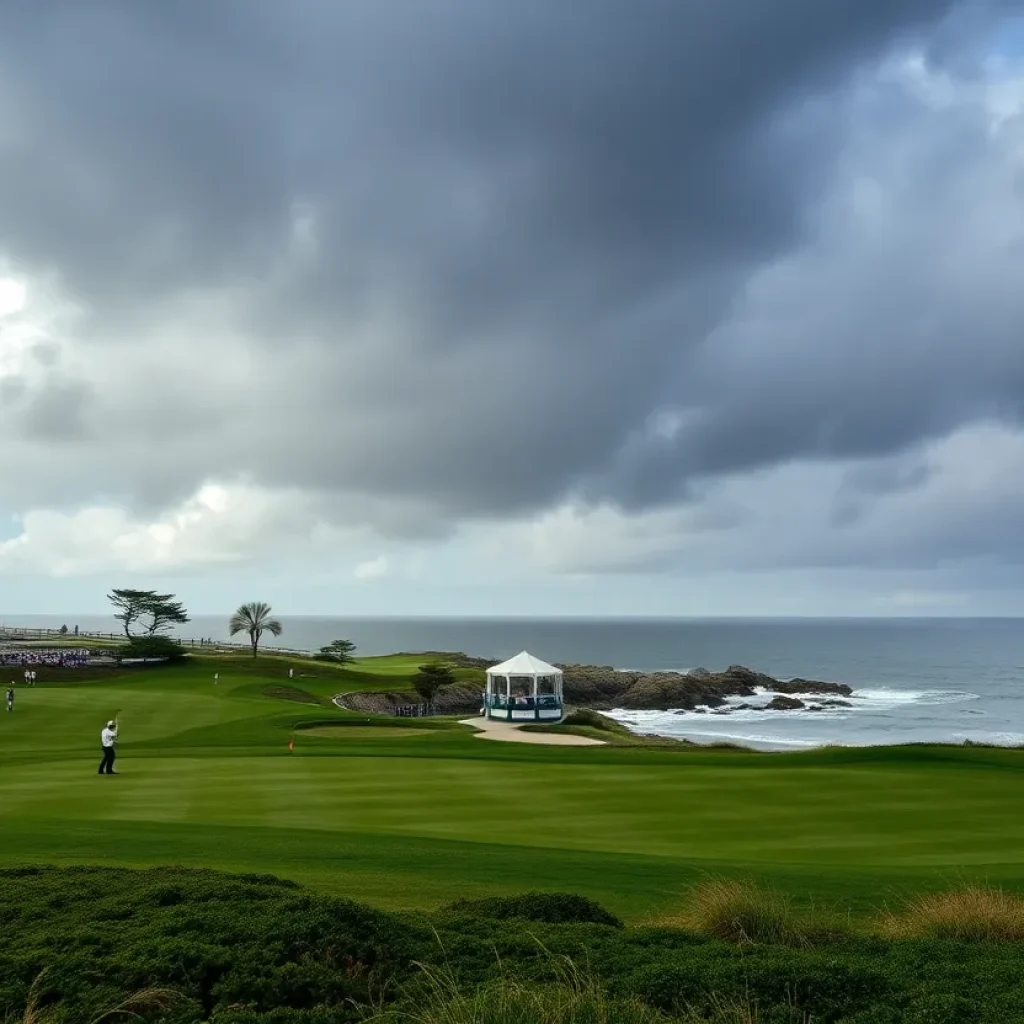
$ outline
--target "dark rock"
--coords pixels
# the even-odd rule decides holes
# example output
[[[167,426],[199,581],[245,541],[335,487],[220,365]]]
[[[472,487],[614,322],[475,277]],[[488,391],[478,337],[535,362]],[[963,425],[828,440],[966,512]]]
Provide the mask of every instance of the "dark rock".
[[[413,692],[362,692],[358,691],[344,695],[343,705],[350,710],[366,713],[395,715],[397,707],[420,704],[423,699]],[[477,714],[481,705],[482,686],[453,685],[441,689],[435,697],[434,706],[435,713],[440,715],[453,714]]]
[[[722,708],[728,698],[754,696],[759,690],[777,693],[809,693],[845,696],[853,691],[843,684],[802,680],[783,682],[741,665],[732,665],[723,672],[715,673],[701,668],[688,673],[670,672],[643,673],[618,671],[608,667],[563,664],[565,698],[568,703],[592,708],[596,710],[619,708],[639,710],[687,710]]]
[[[780,681],[770,680],[764,687],[775,693],[792,694],[839,694],[845,696],[852,696],[853,690],[848,685],[796,678],[788,681]]]
[[[838,707],[852,707],[853,705],[851,702],[839,699],[828,699],[820,701],[821,708]]]
[[[796,698],[785,696],[776,696],[765,708],[769,710],[791,710],[802,709],[806,707],[803,701]]]

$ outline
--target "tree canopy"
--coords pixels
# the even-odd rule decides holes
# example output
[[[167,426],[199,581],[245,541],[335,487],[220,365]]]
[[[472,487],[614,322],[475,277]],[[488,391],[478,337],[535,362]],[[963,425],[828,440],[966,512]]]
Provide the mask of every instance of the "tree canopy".
[[[316,660],[327,661],[339,664],[346,664],[355,660],[354,653],[356,646],[353,641],[342,639],[336,639],[329,644],[321,647],[315,656]]]
[[[176,600],[174,594],[161,594],[153,590],[143,590],[128,588],[114,588],[108,596],[115,609],[114,617],[120,622],[127,638],[131,640],[138,636],[153,636],[164,635],[172,626],[188,623],[190,619],[182,603]]]
[[[249,635],[253,658],[257,657],[260,640],[265,631],[276,637],[281,635],[283,627],[279,620],[273,618],[271,606],[263,602],[250,602],[240,606],[232,616],[229,623],[229,629],[232,636],[243,632]]]
[[[437,694],[442,688],[455,682],[454,674],[448,666],[438,663],[431,663],[419,666],[417,673],[413,678],[412,685],[416,692],[428,706],[432,706]]]

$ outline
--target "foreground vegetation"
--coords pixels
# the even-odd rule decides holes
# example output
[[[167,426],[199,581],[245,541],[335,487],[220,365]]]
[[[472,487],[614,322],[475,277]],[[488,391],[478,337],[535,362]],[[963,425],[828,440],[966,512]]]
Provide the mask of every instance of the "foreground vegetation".
[[[65,1024],[127,1017],[176,1024],[320,1024],[369,1021],[439,1024],[653,1024],[657,1022],[893,1024],[940,1022],[1003,1024],[1024,1021],[1024,942],[992,942],[993,935],[951,936],[917,903],[891,912],[878,925],[900,922],[898,938],[847,927],[826,928],[750,884],[710,882],[682,901],[680,911],[689,923],[657,922],[630,928],[591,900],[546,893],[457,903],[430,913],[392,913],[312,891],[272,877],[170,869],[30,868],[0,870],[0,1019]],[[971,901],[976,922],[994,907],[997,918],[1015,906],[1015,941],[1024,938],[1024,900],[976,889]]]

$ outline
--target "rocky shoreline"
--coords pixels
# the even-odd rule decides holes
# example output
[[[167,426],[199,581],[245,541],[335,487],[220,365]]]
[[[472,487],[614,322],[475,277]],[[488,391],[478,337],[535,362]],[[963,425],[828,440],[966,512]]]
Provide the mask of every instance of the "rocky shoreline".
[[[821,710],[830,706],[843,706],[853,690],[845,684],[805,679],[781,680],[740,665],[734,665],[718,673],[701,668],[686,672],[661,672],[647,673],[618,670],[612,667],[575,664],[558,664],[564,675],[564,696],[566,704],[596,710],[692,711],[718,714],[747,709],[751,706],[730,704],[731,698],[756,696],[762,690],[776,695],[766,707],[770,710]],[[370,713],[394,714],[397,706],[416,702],[418,698],[408,692],[394,691],[375,693],[355,692],[344,696],[343,704],[352,710]],[[435,701],[437,714],[474,713],[479,710],[483,679],[482,670],[479,684],[462,683],[444,689]],[[436,655],[459,667],[484,669],[497,662],[463,655]],[[809,704],[800,697],[808,695],[820,698]]]

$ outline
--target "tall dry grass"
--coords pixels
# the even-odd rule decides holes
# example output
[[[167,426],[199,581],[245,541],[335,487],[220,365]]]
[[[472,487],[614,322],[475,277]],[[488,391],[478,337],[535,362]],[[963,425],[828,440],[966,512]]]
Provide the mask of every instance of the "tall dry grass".
[[[764,1018],[756,1004],[748,998],[729,1000],[713,998],[707,1011],[692,1011],[680,1019],[678,1024],[762,1024]],[[789,1024],[814,1024],[814,1017],[790,1006],[786,1019]],[[772,1021],[779,1021],[777,1010],[772,1016]]]
[[[582,972],[567,958],[557,958],[557,982],[532,982],[528,979],[506,976],[467,992],[461,989],[451,969],[420,965],[427,982],[425,997],[420,998],[415,1006],[402,1010],[391,1010],[376,1014],[367,1021],[373,1024],[670,1024],[664,1016],[638,1000],[612,997],[592,978]]]
[[[968,885],[943,892],[916,895],[907,899],[895,910],[885,910],[877,923],[877,931],[884,937],[894,939],[936,938],[988,942],[1007,942],[1024,941],[1024,897],[999,889],[976,884]]]
[[[118,1004],[104,1011],[87,1024],[103,1024],[107,1022],[152,1020],[156,1015],[165,1014],[183,997],[174,989],[153,987],[139,990],[129,995]],[[36,976],[30,989],[25,1008],[20,1020],[5,1018],[5,1024],[47,1024],[56,1014],[55,1007],[40,1007],[46,970],[45,969]]]
[[[808,945],[827,941],[851,933],[849,919],[826,907],[812,906],[806,909],[795,909],[791,897],[748,880],[708,879],[688,892],[682,911],[650,922],[662,926],[677,927],[723,941],[738,943]]]

